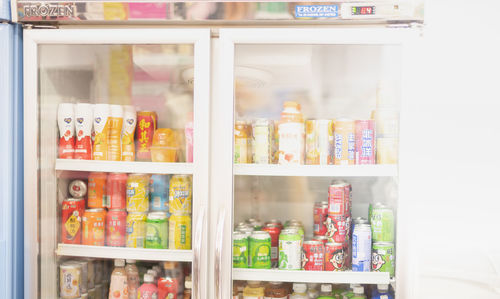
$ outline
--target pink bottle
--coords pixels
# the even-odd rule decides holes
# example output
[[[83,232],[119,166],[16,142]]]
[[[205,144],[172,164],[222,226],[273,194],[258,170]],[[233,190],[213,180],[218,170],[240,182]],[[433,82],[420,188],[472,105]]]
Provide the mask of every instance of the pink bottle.
[[[157,299],[158,297],[158,291],[157,287],[154,283],[154,279],[153,275],[149,274],[144,274],[144,282],[140,287],[137,292],[138,296],[137,298],[140,299]]]

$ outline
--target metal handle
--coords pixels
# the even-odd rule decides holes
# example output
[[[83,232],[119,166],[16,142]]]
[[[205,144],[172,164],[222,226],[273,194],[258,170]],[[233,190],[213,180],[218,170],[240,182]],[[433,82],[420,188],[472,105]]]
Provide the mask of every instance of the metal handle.
[[[216,299],[222,299],[222,294],[223,290],[222,283],[223,279],[222,278],[221,271],[223,266],[222,263],[222,252],[224,237],[225,212],[225,211],[224,209],[219,212],[218,222],[217,227],[215,255],[215,261],[214,272],[216,280],[215,279],[215,283]]]
[[[202,207],[200,214],[201,215],[198,219],[195,229],[195,235],[193,245],[193,273],[196,274],[192,276],[193,289],[195,290],[193,299],[201,299],[200,276],[201,272],[200,259],[202,241],[203,235],[203,231],[205,226],[203,225],[205,217],[205,207]]]

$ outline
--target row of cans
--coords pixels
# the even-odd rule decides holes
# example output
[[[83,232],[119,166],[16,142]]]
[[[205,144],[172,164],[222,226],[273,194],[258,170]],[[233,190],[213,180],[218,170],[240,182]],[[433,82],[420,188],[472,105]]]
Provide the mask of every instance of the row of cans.
[[[109,268],[104,260],[85,258],[87,259],[75,260],[69,260],[62,263],[59,267],[59,290],[60,298],[64,299],[87,298],[99,298],[103,299],[108,298],[109,278]]]

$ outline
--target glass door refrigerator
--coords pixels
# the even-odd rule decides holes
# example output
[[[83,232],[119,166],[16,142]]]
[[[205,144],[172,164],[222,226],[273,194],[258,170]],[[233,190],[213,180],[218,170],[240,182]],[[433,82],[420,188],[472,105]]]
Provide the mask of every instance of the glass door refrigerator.
[[[25,112],[24,116],[25,206],[25,298],[136,298],[157,291],[162,298],[170,298],[191,291],[193,298],[203,298],[206,278],[207,207],[208,197],[208,138],[209,30],[203,29],[41,29],[25,30],[24,56]]]

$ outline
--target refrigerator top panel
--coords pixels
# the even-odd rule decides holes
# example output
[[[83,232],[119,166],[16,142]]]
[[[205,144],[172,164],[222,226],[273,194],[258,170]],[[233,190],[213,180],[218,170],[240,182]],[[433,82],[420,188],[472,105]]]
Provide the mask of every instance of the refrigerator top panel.
[[[295,2],[278,2],[264,1],[258,2],[232,1],[184,1],[180,2],[166,1],[44,1],[17,0],[13,6],[17,8],[17,21],[25,23],[86,24],[115,24],[125,22],[135,24],[159,24],[166,23],[170,24],[191,25],[209,24],[223,26],[240,25],[313,25],[358,24],[362,25],[402,23],[423,23],[423,0],[385,0],[357,1],[347,0],[331,2],[313,2],[309,1]]]

